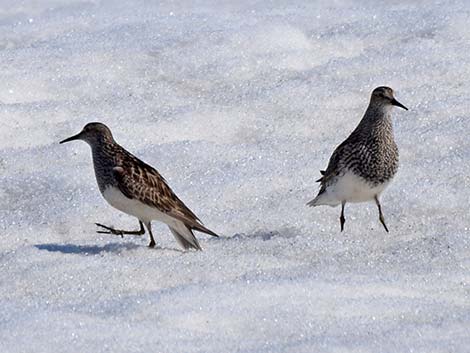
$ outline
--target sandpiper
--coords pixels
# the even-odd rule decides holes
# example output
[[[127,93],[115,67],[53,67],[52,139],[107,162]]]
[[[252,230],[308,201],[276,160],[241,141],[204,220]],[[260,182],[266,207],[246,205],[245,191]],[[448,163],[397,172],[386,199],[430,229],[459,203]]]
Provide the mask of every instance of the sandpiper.
[[[139,221],[140,231],[127,231],[116,229],[97,223],[95,224],[104,229],[97,232],[101,233],[121,235],[128,234],[141,235],[145,233],[144,224],[148,231],[150,236],[149,248],[155,247],[155,242],[151,228],[151,220],[158,220],[168,225],[172,234],[184,249],[192,249],[202,250],[198,241],[194,235],[193,230],[199,231],[214,236],[219,236],[204,226],[194,213],[177,197],[157,170],[142,161],[116,143],[110,130],[106,125],[97,122],[87,123],[81,132],[60,142],[60,144],[74,140],[83,140],[91,146],[95,174],[100,192],[110,205],[123,212],[136,217]]]
[[[381,194],[391,181],[397,171],[399,163],[397,146],[394,139],[391,115],[392,107],[397,106],[406,110],[409,110],[394,98],[393,90],[388,87],[377,87],[372,93],[369,105],[360,123],[347,139],[337,147],[330,159],[326,171],[321,171],[322,177],[316,181],[321,183],[319,194],[307,205],[312,206],[328,205],[334,207],[341,204],[340,227],[343,232],[345,222],[344,209],[347,202],[355,203],[374,200],[378,208],[380,221],[387,232],[388,230],[383,215],[379,198]]]

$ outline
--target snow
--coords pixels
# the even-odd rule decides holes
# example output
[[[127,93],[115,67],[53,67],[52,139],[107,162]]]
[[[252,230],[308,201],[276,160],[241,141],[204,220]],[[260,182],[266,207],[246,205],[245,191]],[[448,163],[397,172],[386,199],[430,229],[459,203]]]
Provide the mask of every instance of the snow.
[[[0,8],[0,123],[0,352],[468,352],[470,341],[470,221],[468,206],[470,183],[469,97],[470,51],[468,24],[470,5],[467,1],[293,1],[128,1],[2,0]],[[78,132],[89,120],[109,124],[118,142],[162,172],[174,190],[209,227],[223,236],[218,239],[198,234],[204,252],[181,252],[166,226],[153,224],[158,248],[149,251],[147,236],[120,237],[95,233],[95,222],[138,230],[138,221],[109,207],[99,194],[92,167],[89,147],[80,141],[59,146],[58,141]],[[336,145],[354,128],[366,107],[371,90],[380,85],[389,85],[409,111],[394,109],[395,132],[402,160],[398,175],[383,195],[382,204],[390,233],[383,231],[374,203],[347,205],[345,231],[339,232],[339,208],[304,206],[317,192],[316,180]]]

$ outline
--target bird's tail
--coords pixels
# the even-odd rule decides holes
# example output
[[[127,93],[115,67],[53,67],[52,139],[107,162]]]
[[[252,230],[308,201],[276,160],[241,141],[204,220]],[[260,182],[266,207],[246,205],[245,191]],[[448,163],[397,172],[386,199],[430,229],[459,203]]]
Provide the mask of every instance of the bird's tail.
[[[317,206],[326,205],[333,207],[334,207],[342,203],[335,198],[331,196],[328,192],[323,192],[319,191],[321,192],[312,200],[307,203],[308,206],[313,207]]]
[[[194,230],[196,230],[203,233],[208,234],[212,236],[219,237],[219,235],[207,228],[203,225],[199,223],[195,225],[191,225],[191,228]]]
[[[313,199],[306,204],[311,207],[312,207],[316,206],[317,198],[317,197]]]
[[[186,250],[191,249],[202,250],[202,249],[197,239],[194,235],[193,231],[189,228],[183,223],[177,225],[177,227],[169,227],[172,233],[179,244]]]

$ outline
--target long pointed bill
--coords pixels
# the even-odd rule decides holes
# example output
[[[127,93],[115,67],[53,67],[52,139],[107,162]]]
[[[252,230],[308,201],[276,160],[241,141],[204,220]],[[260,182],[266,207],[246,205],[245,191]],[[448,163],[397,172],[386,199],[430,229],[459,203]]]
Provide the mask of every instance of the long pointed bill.
[[[59,142],[61,144],[71,141],[80,139],[80,134],[82,133],[79,133],[75,135],[65,139]]]
[[[405,110],[407,110],[409,109],[395,99],[394,98],[391,102],[391,104],[399,107]]]

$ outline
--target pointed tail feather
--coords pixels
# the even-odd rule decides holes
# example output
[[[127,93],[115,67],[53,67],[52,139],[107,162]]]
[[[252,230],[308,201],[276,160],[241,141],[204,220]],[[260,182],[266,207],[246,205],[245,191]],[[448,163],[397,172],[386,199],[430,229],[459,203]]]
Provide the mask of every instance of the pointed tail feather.
[[[312,207],[325,205],[329,206],[334,207],[338,206],[341,202],[329,194],[325,192],[320,192],[315,198],[307,203],[308,206]]]
[[[193,218],[187,217],[184,216],[179,213],[170,211],[167,214],[179,221],[183,223],[186,227],[192,230],[196,230],[216,237],[220,237],[217,234],[207,228],[202,224],[200,222],[197,218]]]
[[[187,228],[183,223],[182,225],[178,227],[178,229],[171,227],[169,227],[172,233],[179,244],[186,250],[193,248],[194,249],[198,250],[202,250],[202,249],[197,239],[191,229]]]
[[[191,229],[196,230],[203,233],[208,234],[212,236],[219,237],[219,235],[215,233],[201,224],[196,224],[198,225],[191,225]]]
[[[317,206],[318,196],[316,197],[307,203],[308,206],[313,207]]]

